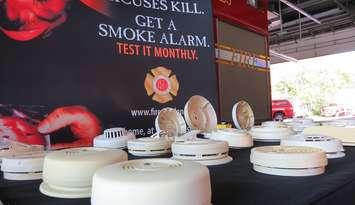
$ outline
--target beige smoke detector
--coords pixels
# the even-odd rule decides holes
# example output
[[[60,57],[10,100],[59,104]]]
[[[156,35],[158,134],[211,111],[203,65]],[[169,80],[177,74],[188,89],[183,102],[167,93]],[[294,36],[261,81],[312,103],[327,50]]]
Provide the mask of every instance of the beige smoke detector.
[[[315,147],[323,150],[327,154],[327,158],[331,159],[334,158],[340,158],[345,156],[344,149],[341,141],[337,139],[326,136],[318,135],[293,135],[295,136],[290,136],[285,138],[281,140],[281,145],[284,146],[298,146]]]
[[[317,126],[306,128],[303,132],[303,134],[310,135],[323,135],[335,138],[341,140],[344,146],[355,146],[355,127],[334,126],[328,126]]]
[[[264,147],[258,147],[251,150],[250,160],[253,165],[255,171],[263,173],[272,175],[289,176],[308,176],[319,175],[323,173],[328,162],[326,157],[326,153],[322,150],[317,148],[310,147],[294,146],[266,146]]]
[[[184,115],[188,126],[193,130],[180,137],[175,138],[175,142],[172,144],[172,148],[173,158],[175,159],[196,161],[205,165],[215,165],[224,164],[232,161],[232,158],[228,156],[228,143],[224,141],[219,141],[207,139],[198,139],[196,135],[200,133],[205,134],[217,130],[217,118],[216,113],[211,104],[207,99],[201,96],[192,96],[188,101],[185,106],[184,111]]]
[[[93,185],[91,201],[91,205],[140,205],[144,204],[153,205],[211,205],[211,189],[209,172],[207,168],[197,163],[186,161],[180,161],[169,159],[143,159],[124,162],[105,167],[97,171],[93,178]]]
[[[291,120],[285,121],[286,124],[290,127],[297,133],[302,133],[305,128],[306,130],[306,128],[319,125],[320,124],[313,121],[315,120],[308,118],[294,118]]]
[[[293,135],[296,133],[291,129],[293,128],[288,127],[285,123],[276,121],[265,121],[267,122],[263,122],[261,126],[255,126],[251,129],[249,133],[250,133],[255,141],[270,142],[280,142],[281,139],[291,135]]]
[[[35,152],[27,154],[22,154],[5,157],[2,160],[1,172],[2,170],[4,175],[3,175],[5,179],[10,180],[32,180],[41,179],[42,175],[43,163],[46,152],[42,151],[38,151],[40,152]]]
[[[224,164],[233,160],[228,154],[228,143],[224,141],[218,141],[206,139],[197,139],[197,138],[193,140],[189,140],[181,142],[174,142],[172,145],[173,158],[181,160],[191,160],[209,166]]]
[[[51,197],[66,198],[86,198],[90,197],[91,193],[92,178],[94,174],[98,169],[111,164],[127,160],[127,153],[118,149],[111,149],[87,147],[88,148],[76,148],[57,151],[52,152],[46,155],[43,168],[43,181],[40,187],[40,192]]]
[[[171,144],[173,143],[173,139],[169,137],[168,137],[166,133],[162,131],[158,131],[160,132],[156,133],[150,137],[145,137],[132,140],[128,141],[128,152],[133,155],[138,156],[154,156],[165,155],[171,153]]]
[[[14,156],[19,155],[27,153],[31,153],[40,151],[44,151],[44,146],[40,145],[31,145],[22,143],[5,138],[0,138],[0,163],[1,165],[1,160],[2,158],[11,156],[16,155]]]

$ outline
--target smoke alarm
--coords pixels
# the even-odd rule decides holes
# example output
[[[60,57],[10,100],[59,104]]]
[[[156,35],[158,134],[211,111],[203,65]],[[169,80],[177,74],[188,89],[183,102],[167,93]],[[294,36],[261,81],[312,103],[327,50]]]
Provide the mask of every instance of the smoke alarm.
[[[354,127],[355,125],[355,119],[338,119],[334,120],[326,122],[322,122],[322,125],[332,126],[345,127]]]
[[[217,116],[215,111],[211,103],[205,98],[201,96],[195,95],[190,98],[185,105],[184,110],[184,114],[187,125],[192,129],[190,130],[200,130],[205,132],[209,132],[217,129]]]
[[[228,143],[229,147],[238,149],[241,148],[245,148],[252,147],[253,145],[253,140],[250,134],[249,133],[243,130],[239,130],[231,128],[225,128],[223,129],[219,129],[216,131],[209,133],[205,133],[206,138],[214,140],[226,141]]]
[[[284,146],[298,146],[315,147],[321,149],[326,152],[327,158],[340,158],[345,156],[345,155],[342,143],[340,140],[325,136],[317,135],[293,135],[295,136],[290,136],[285,138],[281,140],[281,145]]]
[[[313,126],[315,127],[310,127],[305,129],[302,134],[311,135],[323,135],[332,137],[341,140],[344,146],[355,146],[355,127],[351,127],[333,126]]]
[[[36,152],[28,154],[23,154],[15,156],[11,156],[3,158],[2,163],[1,171],[3,171],[3,175],[5,179],[10,180],[32,180],[41,179],[42,177],[43,162],[44,160],[45,152],[41,151],[40,152]]]
[[[291,126],[293,130],[297,133],[301,133],[306,128],[319,125],[320,124],[313,121],[315,120],[308,118],[295,118],[290,121],[286,122],[285,122],[290,128]]]
[[[150,137],[146,137],[140,138],[133,140],[128,141],[128,152],[133,155],[138,156],[156,156],[163,155],[171,153],[171,145],[173,141],[173,139],[168,137],[166,133],[161,131],[157,133],[156,133]]]
[[[44,150],[44,146],[40,145],[31,145],[22,143],[5,138],[0,138],[0,165],[1,163],[1,159],[5,157],[14,156],[26,153],[31,153],[35,152],[42,151]]]
[[[262,122],[261,126],[267,127],[282,128],[286,128],[287,126],[287,124],[283,122],[279,121],[264,121],[266,122]]]
[[[253,165],[255,171],[263,173],[272,175],[289,176],[310,176],[323,174],[326,166],[328,162],[324,151],[320,149],[311,147],[291,146],[267,146],[265,147],[258,147],[251,150],[250,160]]]
[[[224,141],[219,141],[207,139],[198,139],[197,134],[201,133],[205,134],[217,130],[217,118],[216,113],[213,108],[211,104],[208,100],[201,96],[192,96],[188,101],[185,106],[184,111],[184,115],[188,125],[192,130],[184,135],[175,139],[175,141],[172,145],[173,159],[192,160],[201,163],[205,165],[217,165],[227,163],[233,160],[228,155],[228,143]]]
[[[186,125],[184,119],[180,113],[175,109],[171,108],[163,108],[159,113],[155,120],[155,125],[157,132],[164,131],[168,136],[169,137],[173,137],[180,136],[186,133]]]
[[[129,132],[124,128],[112,128],[104,130],[104,134],[100,135],[95,138],[94,139],[94,147],[109,148],[123,148],[127,147],[127,141],[133,139],[135,139],[135,135],[131,132]]]
[[[254,115],[252,110],[249,104],[244,101],[240,101],[233,106],[232,115],[233,120],[234,124],[238,129],[229,128],[219,129],[217,131],[213,131],[209,133],[205,133],[206,138],[214,140],[220,140],[228,142],[230,148],[245,148],[253,146],[253,140],[251,136],[247,131],[254,125]]]
[[[139,160],[133,160],[112,165],[103,168],[97,171],[93,178],[93,185],[91,201],[91,205],[115,205],[119,202],[120,205],[140,205],[144,204],[157,205],[211,205],[211,189],[209,172],[206,167],[189,161],[180,161],[169,159],[143,159]]]
[[[51,197],[66,198],[90,198],[91,192],[92,178],[96,170],[105,166],[115,163],[128,160],[127,153],[118,149],[110,149],[89,147],[87,148],[77,148],[55,151],[47,154],[44,160],[43,173],[43,181],[40,186],[40,192]]]
[[[208,166],[224,164],[233,160],[228,154],[228,143],[224,141],[218,141],[206,139],[199,139],[197,138],[193,140],[189,140],[182,142],[174,142],[172,145],[173,158],[181,160],[191,160]]]
[[[250,133],[255,141],[270,142],[279,142],[281,139],[290,135],[294,135],[295,134],[293,130],[284,123],[275,121],[266,121],[268,122],[263,122],[261,126],[255,126],[251,129],[249,133]]]

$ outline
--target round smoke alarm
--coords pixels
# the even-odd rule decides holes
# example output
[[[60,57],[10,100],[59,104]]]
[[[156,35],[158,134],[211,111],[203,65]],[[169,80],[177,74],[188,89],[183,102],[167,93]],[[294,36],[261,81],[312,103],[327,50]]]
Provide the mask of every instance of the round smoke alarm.
[[[133,140],[128,141],[128,152],[133,155],[138,156],[156,156],[163,155],[171,153],[171,145],[173,141],[171,138],[167,137],[164,132],[159,132],[150,137],[146,137],[140,138]]]
[[[354,127],[355,125],[355,119],[337,119],[332,121],[326,122],[322,122],[322,125],[336,126],[341,127]]]
[[[15,156],[9,156],[2,159],[2,163],[1,170],[4,174],[4,178],[8,180],[32,180],[41,179],[42,177],[43,162],[46,153],[42,151],[40,152],[35,152],[28,154],[22,154]]]
[[[166,132],[169,137],[174,137],[182,135],[186,133],[186,124],[183,117],[182,116],[176,109],[170,108],[163,108],[159,113],[155,120],[155,125],[157,132],[163,131]]]
[[[252,147],[253,145],[253,140],[251,136],[247,131],[230,128],[225,128],[223,129],[219,129],[210,133],[205,133],[206,138],[213,140],[217,140],[224,141],[228,142],[229,147],[238,149],[241,148],[245,148]]]
[[[245,101],[240,101],[234,105],[232,111],[232,118],[236,128],[246,130],[250,130],[254,125],[254,114],[252,109],[250,105]]]
[[[313,121],[315,120],[308,118],[295,118],[290,121],[286,122],[285,122],[288,126],[292,127],[292,128],[296,133],[300,133],[304,131],[303,130],[309,127],[316,126],[320,124]]]
[[[104,134],[100,135],[95,138],[94,139],[94,147],[105,148],[123,148],[127,147],[127,141],[133,139],[135,139],[135,135],[131,132],[129,132],[124,128],[112,128],[104,130]]]
[[[97,171],[93,178],[93,187],[91,201],[91,205],[115,205],[119,202],[120,205],[140,205],[144,204],[159,205],[211,205],[211,189],[209,172],[206,167],[193,162],[183,161],[178,161],[170,159],[142,159],[124,162],[105,167]]]
[[[190,98],[187,102],[184,108],[184,114],[187,125],[193,130],[200,130],[205,132],[209,132],[213,130],[217,129],[217,116],[215,111],[211,103],[205,98],[201,96],[195,95]]]
[[[323,173],[328,162],[324,151],[318,148],[295,146],[265,146],[267,147],[262,147],[252,148],[251,153],[250,160],[253,165],[255,171],[263,173],[272,175],[289,176],[308,176],[319,175]]]
[[[290,135],[294,135],[295,134],[293,130],[284,123],[275,121],[266,121],[268,122],[263,122],[261,126],[255,126],[251,129],[249,133],[250,133],[255,141],[270,142],[279,142],[281,139]]]
[[[16,141],[10,140],[6,138],[0,138],[0,165],[1,163],[1,159],[5,157],[27,153],[31,153],[40,151],[44,151],[44,146],[40,145],[32,145],[21,143]]]
[[[281,145],[284,146],[298,146],[315,147],[321,149],[326,152],[327,156],[327,158],[340,158],[345,156],[345,155],[342,143],[340,140],[325,136],[317,135],[293,135],[295,136],[290,136],[281,140]]]
[[[193,140],[189,140],[181,142],[173,142],[172,147],[173,159],[186,160],[191,160],[208,166],[224,164],[233,160],[228,154],[228,143],[224,141],[219,141],[204,139],[197,139],[197,138]]]
[[[52,152],[46,155],[43,168],[43,181],[40,187],[40,192],[51,197],[66,198],[89,198],[91,195],[92,178],[94,174],[98,169],[111,164],[127,160],[127,153],[121,150],[115,149],[110,149],[87,147],[89,148],[76,148],[57,151]]]
[[[331,126],[313,126],[315,127],[310,127],[305,129],[302,134],[311,135],[323,135],[332,137],[341,140],[344,146],[355,146],[355,128],[353,127],[349,127]]]

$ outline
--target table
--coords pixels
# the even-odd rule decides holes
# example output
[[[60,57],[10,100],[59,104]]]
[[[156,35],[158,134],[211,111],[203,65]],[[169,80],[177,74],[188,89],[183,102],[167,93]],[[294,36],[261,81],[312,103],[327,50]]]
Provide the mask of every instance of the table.
[[[211,183],[213,194],[213,205],[231,205],[240,204],[247,205],[251,204],[294,205],[300,205],[313,204],[317,205],[332,204],[355,204],[355,147],[345,147],[346,151],[346,157],[339,159],[330,159],[325,174],[319,176],[307,177],[286,177],[267,175],[256,172],[252,170],[252,165],[249,161],[250,149],[234,150],[230,150],[230,154],[234,160],[230,163],[224,165],[209,167],[211,178]],[[40,205],[90,205],[90,199],[60,199],[48,197],[40,193],[38,189],[41,180],[31,181],[23,181],[19,182],[4,180],[0,175],[0,199],[7,205],[27,205],[31,204]],[[256,146],[271,145],[263,143],[256,143]],[[138,157],[129,156],[130,160]]]

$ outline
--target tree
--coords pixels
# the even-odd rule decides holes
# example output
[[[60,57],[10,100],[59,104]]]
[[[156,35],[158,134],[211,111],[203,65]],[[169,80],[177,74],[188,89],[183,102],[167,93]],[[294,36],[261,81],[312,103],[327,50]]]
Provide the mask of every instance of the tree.
[[[331,103],[332,95],[333,97],[338,90],[347,88],[354,87],[354,82],[351,75],[339,69],[300,69],[294,78],[286,79],[282,80],[275,84],[274,89],[279,92],[285,94],[290,97],[299,99],[304,105],[308,107],[313,114],[318,115],[321,113],[321,109],[328,104]]]

